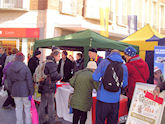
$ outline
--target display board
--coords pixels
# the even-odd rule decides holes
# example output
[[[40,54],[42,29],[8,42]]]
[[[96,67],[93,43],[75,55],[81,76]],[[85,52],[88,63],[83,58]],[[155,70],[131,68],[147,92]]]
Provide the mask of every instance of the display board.
[[[150,84],[140,83],[136,83],[136,85],[133,97],[131,104],[130,110],[129,111],[128,118],[126,124],[161,124],[162,117],[164,108],[163,104],[160,104],[146,97],[145,96],[147,92],[148,92],[152,93],[156,85]]]

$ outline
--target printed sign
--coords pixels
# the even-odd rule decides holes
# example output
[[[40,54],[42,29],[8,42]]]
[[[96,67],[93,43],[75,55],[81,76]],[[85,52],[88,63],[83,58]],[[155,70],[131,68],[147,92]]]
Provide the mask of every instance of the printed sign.
[[[159,103],[152,100],[146,97],[145,96],[147,92],[148,92],[152,93],[155,87],[156,86],[152,84],[138,83],[137,82],[135,89],[129,112],[128,118],[126,124],[160,124],[161,122],[163,112],[164,108],[163,104],[159,104]]]
[[[156,84],[161,83],[164,81],[165,75],[165,46],[155,46],[154,57],[154,84],[158,85]]]

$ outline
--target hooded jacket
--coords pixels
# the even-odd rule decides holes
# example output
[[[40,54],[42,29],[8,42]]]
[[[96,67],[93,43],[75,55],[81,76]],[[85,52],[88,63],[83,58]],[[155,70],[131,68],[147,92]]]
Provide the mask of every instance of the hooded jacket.
[[[34,91],[34,87],[33,86],[31,73],[29,69],[24,63],[19,61],[16,61],[8,68],[7,73],[7,79],[9,91],[10,91],[12,96],[15,97],[27,97],[33,95]]]
[[[137,55],[128,60],[128,62],[126,64],[128,71],[128,85],[127,96],[130,98],[128,99],[132,99],[133,94],[136,83],[137,82],[141,82],[146,83],[149,77],[150,72],[149,71],[148,64],[139,57],[139,55]]]
[[[92,76],[95,81],[99,83],[100,81],[100,85],[97,93],[97,100],[107,103],[115,103],[119,102],[120,99],[120,95],[121,91],[120,89],[118,92],[110,92],[104,89],[104,86],[103,86],[101,78],[102,78],[105,72],[107,67],[110,63],[111,62],[107,59],[103,59],[105,60],[102,60],[100,64],[99,63],[98,67]],[[113,61],[123,62],[121,55],[118,53],[113,53],[109,55],[106,57],[110,59]],[[122,63],[123,71],[123,87],[126,87],[128,83],[127,80],[128,82],[128,74],[126,66],[123,64]]]

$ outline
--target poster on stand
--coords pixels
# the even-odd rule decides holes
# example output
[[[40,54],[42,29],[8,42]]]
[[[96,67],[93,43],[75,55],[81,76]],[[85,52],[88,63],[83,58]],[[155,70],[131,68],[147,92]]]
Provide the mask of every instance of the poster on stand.
[[[155,87],[155,85],[151,84],[140,83],[136,83],[136,86],[134,92],[133,98],[131,104],[130,110],[129,111],[128,118],[126,124],[161,124],[161,121],[163,113],[164,108],[163,104],[160,104],[146,97],[145,96],[147,92],[148,92],[152,93]]]
[[[165,77],[165,46],[155,46],[154,55],[154,84],[158,85],[156,84],[161,83],[164,81]]]

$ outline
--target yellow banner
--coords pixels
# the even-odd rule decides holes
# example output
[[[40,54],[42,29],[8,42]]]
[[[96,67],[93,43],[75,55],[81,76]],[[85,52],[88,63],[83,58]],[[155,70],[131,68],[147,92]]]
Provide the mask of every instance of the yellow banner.
[[[100,7],[100,21],[101,29],[100,34],[106,37],[109,37],[109,33],[108,29],[109,23],[109,15],[110,9],[107,7]]]

